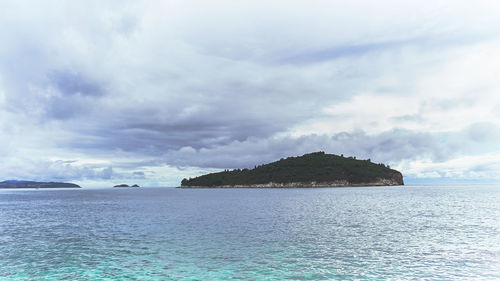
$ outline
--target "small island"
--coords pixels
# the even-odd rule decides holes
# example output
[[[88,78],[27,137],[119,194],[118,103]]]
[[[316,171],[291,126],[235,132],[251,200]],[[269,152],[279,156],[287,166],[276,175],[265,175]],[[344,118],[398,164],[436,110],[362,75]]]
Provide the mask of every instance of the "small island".
[[[221,172],[208,174],[193,178],[182,180],[180,188],[248,188],[311,187],[334,187],[357,186],[391,186],[404,185],[403,177],[401,173],[383,164],[372,163],[370,159],[364,160],[358,160],[354,157],[347,157],[321,152],[315,152],[296,157],[290,157],[264,165],[256,166],[252,169],[245,169],[225,170]]]
[[[119,188],[133,188],[140,187],[139,185],[135,184],[134,185],[130,186],[127,184],[118,184],[120,185],[116,185],[112,187]]]
[[[28,188],[38,189],[41,188],[81,188],[79,185],[71,183],[59,182],[41,182],[33,181],[13,180],[6,180],[8,181],[4,181],[0,182],[0,189],[4,188],[5,189]]]

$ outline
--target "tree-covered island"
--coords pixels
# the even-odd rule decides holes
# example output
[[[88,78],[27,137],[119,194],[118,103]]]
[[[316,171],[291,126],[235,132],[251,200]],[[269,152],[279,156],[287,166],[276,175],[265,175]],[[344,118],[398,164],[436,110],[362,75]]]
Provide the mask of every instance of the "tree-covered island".
[[[0,182],[0,189],[4,189],[27,188],[37,189],[41,188],[81,188],[79,185],[71,183],[61,182],[40,182],[34,181],[14,180],[8,180]]]
[[[207,187],[309,187],[361,186],[371,186],[404,185],[402,174],[386,165],[373,163],[369,159],[365,160],[358,160],[354,157],[347,157],[321,152],[315,152],[296,157],[291,157],[267,164],[258,166],[252,169],[245,169],[225,170],[221,172],[208,174],[193,178],[187,179],[183,179],[180,188]]]

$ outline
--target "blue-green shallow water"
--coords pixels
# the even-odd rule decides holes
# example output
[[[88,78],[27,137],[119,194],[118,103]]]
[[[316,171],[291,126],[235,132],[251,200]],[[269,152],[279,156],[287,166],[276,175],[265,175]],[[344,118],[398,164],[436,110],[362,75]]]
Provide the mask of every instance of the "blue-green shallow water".
[[[302,189],[154,189],[0,190],[0,280],[289,280],[329,280],[333,279],[378,280],[461,280],[487,280],[500,279],[500,185],[450,185],[440,186],[373,187]]]

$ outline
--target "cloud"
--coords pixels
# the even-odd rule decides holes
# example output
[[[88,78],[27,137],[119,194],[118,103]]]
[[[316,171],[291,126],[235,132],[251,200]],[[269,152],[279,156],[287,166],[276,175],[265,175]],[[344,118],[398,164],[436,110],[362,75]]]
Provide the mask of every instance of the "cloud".
[[[10,179],[44,181],[50,181],[54,180],[58,181],[73,180],[79,181],[82,180],[110,180],[114,175],[113,169],[111,166],[105,167],[101,167],[93,165],[81,165],[73,161],[56,160],[54,161],[32,161],[28,159],[23,159],[22,161],[18,161],[9,167],[4,167],[3,173],[8,175],[5,179]]]
[[[99,83],[91,81],[87,78],[83,77],[82,74],[69,72],[65,71],[54,71],[47,76],[49,76],[50,84],[56,88],[63,96],[81,95],[82,96],[102,96],[104,93],[104,91]]]
[[[463,154],[482,154],[492,150],[496,145],[497,136],[500,132],[500,127],[490,124],[475,124],[458,132],[444,132],[436,133],[418,132],[400,129],[395,129],[372,135],[360,130],[352,132],[343,132],[332,135],[310,135],[298,137],[274,137],[266,139],[249,139],[243,142],[235,141],[228,145],[211,148],[204,148],[197,150],[191,147],[184,147],[176,151],[170,151],[165,156],[165,161],[174,165],[226,168],[248,168],[292,155],[299,155],[314,151],[324,151],[328,153],[343,154],[347,156],[356,156],[363,159],[371,158],[371,161],[395,164],[405,161],[411,161],[425,159],[438,163],[451,160]]]
[[[468,180],[475,180],[498,181],[500,178],[498,172],[500,169],[500,154],[487,154],[472,156],[464,156],[442,162],[434,162],[429,159],[425,159],[409,162],[410,161],[405,161],[399,164],[399,168],[406,170],[407,172],[404,176],[414,179],[445,179],[453,181]]]
[[[186,175],[218,168],[246,167],[292,155],[322,150],[413,168],[408,164],[425,159],[435,163],[495,153],[500,137],[497,133],[500,83],[498,79],[500,55],[499,20],[492,3],[459,1],[453,3],[409,1],[355,2],[319,1],[313,5],[298,1],[263,2],[127,1],[89,1],[71,4],[55,1],[37,2],[2,1],[0,10],[7,11],[0,21],[0,94],[0,132],[7,137],[0,140],[2,166],[0,177],[42,175],[45,171],[50,177],[96,181],[123,177],[138,178],[159,184],[164,180],[171,184]],[[79,161],[74,163],[54,164],[53,159]],[[97,166],[84,166],[93,161],[101,164]]]

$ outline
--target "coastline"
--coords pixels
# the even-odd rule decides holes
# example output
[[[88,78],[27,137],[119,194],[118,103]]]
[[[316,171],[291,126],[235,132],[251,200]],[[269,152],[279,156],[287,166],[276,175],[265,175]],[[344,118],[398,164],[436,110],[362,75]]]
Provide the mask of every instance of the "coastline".
[[[178,186],[177,188],[239,188],[311,188],[348,187],[381,186],[403,186],[405,182],[401,182],[391,179],[378,179],[377,181],[360,183],[352,183],[345,180],[334,181],[330,182],[301,182],[281,183],[277,183],[271,182],[263,184],[229,185],[207,186]]]

